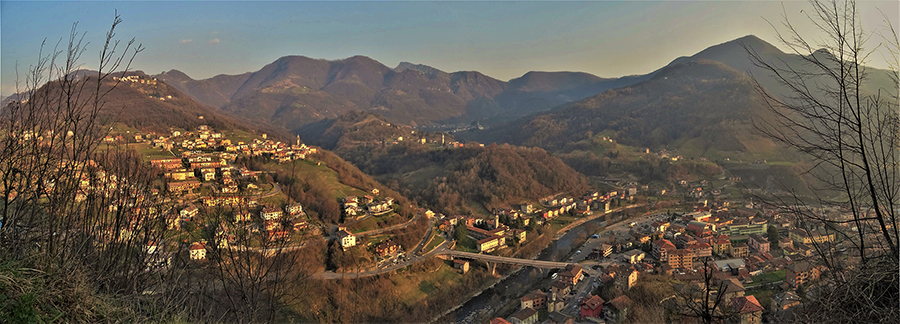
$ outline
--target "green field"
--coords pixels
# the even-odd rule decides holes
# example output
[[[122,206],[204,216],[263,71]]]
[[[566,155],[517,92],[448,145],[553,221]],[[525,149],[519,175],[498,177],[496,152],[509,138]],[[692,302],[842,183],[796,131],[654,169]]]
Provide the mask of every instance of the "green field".
[[[337,172],[329,168],[324,164],[319,165],[317,162],[302,160],[296,160],[289,163],[280,164],[275,162],[270,162],[265,165],[265,170],[289,174],[294,178],[309,183],[323,184],[333,196],[327,198],[338,199],[348,196],[363,196],[367,193],[360,189],[348,186],[340,182]]]
[[[780,281],[786,279],[786,270],[782,269],[777,271],[764,273],[753,277],[754,284]]]
[[[462,279],[462,275],[451,267],[442,263],[440,269],[431,273],[418,273],[414,275],[409,275],[405,274],[401,275],[393,276],[392,279],[394,281],[402,300],[408,305],[413,305],[423,300],[430,294],[437,290],[450,288],[458,285]]]
[[[443,237],[439,235],[437,235],[433,233],[433,237],[430,243],[424,248],[423,252],[428,252],[432,250],[445,241]]]

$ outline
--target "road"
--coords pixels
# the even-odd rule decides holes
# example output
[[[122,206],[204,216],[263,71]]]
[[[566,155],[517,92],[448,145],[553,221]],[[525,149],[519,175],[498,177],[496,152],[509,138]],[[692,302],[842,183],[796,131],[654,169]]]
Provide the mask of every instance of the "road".
[[[358,237],[375,235],[391,231],[398,229],[406,228],[417,220],[424,212],[419,209],[416,214],[412,219],[405,223],[400,224],[384,228],[373,230],[357,233],[353,234]]]
[[[537,268],[552,269],[560,269],[574,263],[547,261],[515,258],[496,256],[487,254],[471,253],[444,249],[446,250],[439,251],[434,255],[450,255],[454,257],[473,259],[498,263],[514,264],[518,265],[529,266]]]
[[[608,242],[610,235],[615,235],[617,239],[624,240],[629,238],[630,222],[636,222],[635,228],[638,228],[645,224],[649,224],[659,220],[657,215],[645,215],[640,217],[627,219],[618,222],[607,226],[602,231],[598,232],[599,238],[589,238],[580,248],[581,253],[576,253],[571,257],[573,262],[578,262],[587,258],[594,248],[598,247],[602,243]],[[621,254],[614,254],[603,261],[607,262],[591,263],[592,264],[608,265],[614,263],[622,263],[614,259],[614,255],[621,257]]]
[[[259,198],[264,198],[273,196],[277,194],[281,191],[281,188],[279,184],[277,183],[273,183],[273,189],[269,192],[265,194],[257,196]]]
[[[463,252],[447,249],[446,245],[449,241],[445,241],[428,253],[418,256],[412,253],[401,262],[383,268],[351,273],[336,273],[332,271],[321,272],[313,275],[314,279],[333,279],[374,276],[396,270],[437,255],[450,255],[457,257],[481,260],[485,261],[521,265],[549,269],[560,269],[584,259],[590,252],[589,248],[574,256],[572,262],[559,262],[503,257],[483,254]],[[420,217],[423,212],[418,212],[413,219],[406,223],[383,229],[375,230],[356,234],[357,236],[372,235],[400,228],[404,228]],[[610,230],[622,226],[627,226],[629,222],[645,219],[650,219],[650,216],[644,216],[640,218],[623,220],[600,232],[605,233]],[[430,234],[429,231],[414,251],[415,252],[422,248]],[[618,208],[610,211],[610,213],[642,205],[633,205]],[[590,243],[600,245],[600,239],[590,239],[586,244]],[[590,267],[584,269],[586,273],[590,273],[595,278],[596,274]],[[431,232],[432,226],[428,226]],[[590,282],[585,284],[590,286]]]
[[[356,278],[373,276],[394,271],[400,269],[418,262],[426,260],[438,254],[439,251],[446,250],[447,241],[445,241],[432,251],[421,256],[410,255],[401,262],[373,270],[363,271],[357,272],[337,273],[333,271],[326,271],[317,273],[312,276],[313,279],[327,280],[347,278]]]
[[[643,206],[647,204],[639,204],[637,205],[632,205],[620,207],[611,210],[606,212],[600,213],[594,213],[593,215],[589,216],[579,219],[572,223],[566,226],[559,230],[555,236],[556,241],[563,236],[567,232],[571,229],[598,218],[604,215],[621,211],[627,209]]]

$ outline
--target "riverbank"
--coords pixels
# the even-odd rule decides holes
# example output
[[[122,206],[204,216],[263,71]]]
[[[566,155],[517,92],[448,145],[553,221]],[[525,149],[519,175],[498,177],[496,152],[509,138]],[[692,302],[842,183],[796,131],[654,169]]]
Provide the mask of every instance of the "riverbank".
[[[521,266],[499,279],[495,283],[476,293],[472,294],[471,298],[447,311],[441,316],[434,318],[432,322],[481,323],[508,312],[513,313],[517,307],[509,306],[513,304],[518,305],[518,298],[528,292],[549,285],[548,271]],[[587,241],[590,233],[585,233],[585,225],[597,222],[602,222],[602,216],[613,214],[639,205],[634,205],[615,209],[607,213],[599,213],[579,220],[557,231],[545,247],[532,258],[547,261],[564,261],[573,250],[575,246],[579,246]],[[527,269],[531,271],[523,271]]]

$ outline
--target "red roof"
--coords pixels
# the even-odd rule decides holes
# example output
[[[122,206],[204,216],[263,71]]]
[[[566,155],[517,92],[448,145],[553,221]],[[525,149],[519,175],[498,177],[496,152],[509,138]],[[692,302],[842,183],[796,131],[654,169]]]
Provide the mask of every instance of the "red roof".
[[[191,245],[190,250],[203,250],[205,249],[202,244],[198,242],[195,242]]]
[[[673,250],[677,248],[669,241],[665,239],[661,239],[656,241],[653,243],[661,248],[659,249],[668,250],[670,249]]]
[[[510,322],[502,318],[498,317],[494,319],[489,323],[492,324],[511,324]]]
[[[609,305],[616,309],[617,310],[622,310],[628,307],[632,302],[626,295],[622,295],[618,297],[609,302]]]
[[[732,299],[732,303],[734,310],[741,314],[757,312],[760,312],[764,310],[757,300],[753,295],[748,296],[736,297]]]
[[[601,307],[604,302],[604,300],[600,297],[596,295],[592,295],[592,296],[582,301],[581,304],[582,307],[586,307],[590,309],[594,310],[600,307]]]

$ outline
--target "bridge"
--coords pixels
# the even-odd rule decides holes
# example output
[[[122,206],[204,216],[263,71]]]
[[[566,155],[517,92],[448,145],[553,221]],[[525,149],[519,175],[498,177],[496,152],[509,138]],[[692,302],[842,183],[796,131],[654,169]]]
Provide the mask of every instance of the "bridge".
[[[577,263],[560,262],[537,260],[515,258],[498,256],[491,255],[450,250],[445,250],[435,253],[435,255],[448,255],[457,258],[463,258],[483,261],[486,263],[491,273],[495,273],[496,264],[500,263],[520,265],[544,269],[561,269],[565,268],[569,265],[573,265]]]

